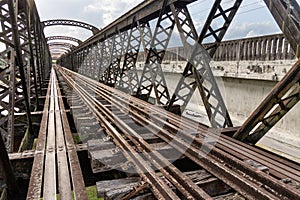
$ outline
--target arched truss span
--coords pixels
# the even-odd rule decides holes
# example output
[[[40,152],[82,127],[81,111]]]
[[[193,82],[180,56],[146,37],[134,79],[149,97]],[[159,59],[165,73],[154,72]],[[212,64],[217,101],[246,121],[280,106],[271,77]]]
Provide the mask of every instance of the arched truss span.
[[[87,23],[73,20],[63,19],[56,19],[52,20],[47,20],[42,22],[44,26],[44,27],[58,25],[63,25],[74,26],[84,28],[93,32],[93,34],[95,34],[100,31],[99,30],[98,28],[92,25],[88,24]]]
[[[55,47],[53,46],[58,47],[64,47],[70,49],[70,50],[76,47],[75,45],[69,43],[61,42],[51,42],[53,43],[48,43],[49,48],[50,47]]]
[[[79,44],[83,43],[82,42],[81,40],[73,37],[65,36],[51,36],[46,38],[47,42],[54,40],[63,40],[75,42]]]
[[[50,54],[56,53],[60,52],[58,53],[67,53],[71,51],[71,50],[65,47],[53,46],[54,47],[49,47]]]
[[[51,48],[53,49],[49,49],[52,59],[54,57],[59,57],[63,55],[64,54],[66,54],[70,52],[70,51],[66,49],[56,48]]]
[[[51,52],[51,58],[53,59],[57,59],[66,53],[68,52]]]
[[[68,53],[71,51],[68,49],[64,48],[60,48],[54,47],[56,48],[51,48],[49,49],[50,53],[50,54],[57,53]]]

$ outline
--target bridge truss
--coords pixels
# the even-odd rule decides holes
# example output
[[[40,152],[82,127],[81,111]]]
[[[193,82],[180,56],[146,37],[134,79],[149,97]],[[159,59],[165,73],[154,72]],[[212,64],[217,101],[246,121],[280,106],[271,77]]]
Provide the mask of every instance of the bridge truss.
[[[145,1],[106,27],[100,30],[95,27],[85,23],[71,20],[52,20],[40,22],[36,7],[33,0],[6,1],[0,0],[0,6],[1,26],[0,43],[6,47],[0,52],[1,64],[0,89],[1,111],[0,128],[1,133],[0,142],[0,167],[5,173],[1,174],[8,186],[9,196],[14,197],[18,194],[11,188],[17,188],[12,169],[6,151],[11,152],[16,151],[14,144],[15,132],[22,133],[23,141],[32,141],[28,138],[37,137],[33,126],[31,114],[39,107],[39,98],[44,95],[43,87],[47,82],[52,62],[50,52],[54,55],[63,55],[58,59],[57,63],[94,80],[117,88],[146,101],[152,101],[169,111],[180,113],[185,109],[195,91],[199,91],[212,127],[218,129],[232,128],[233,124],[219,88],[209,65],[210,59],[214,56],[224,37],[243,0],[235,0],[231,2],[220,0],[215,0],[205,24],[200,33],[196,31],[188,6],[196,0],[151,0]],[[254,144],[266,134],[300,99],[299,73],[300,65],[299,60],[281,81],[276,86],[245,122],[241,127],[237,127],[232,135],[236,139]],[[298,59],[299,57],[300,32],[299,24],[300,8],[295,0],[264,0]],[[175,91],[171,94],[166,82],[165,75],[161,66],[171,39],[177,32],[184,47],[186,64],[181,78],[176,86]],[[76,39],[58,36],[46,39],[43,32],[44,26],[65,25],[78,26],[92,31],[94,35],[84,42]],[[136,64],[140,53],[144,54],[145,60],[142,73],[139,77]],[[74,41],[80,45],[76,47],[65,43],[46,44],[48,41],[58,39]],[[273,39],[273,49],[283,45],[283,40]],[[209,45],[203,45],[208,38],[212,41]]]
[[[22,0],[20,1],[0,1],[1,31],[0,37],[1,49],[0,56],[1,62],[0,81],[1,85],[0,90],[1,109],[0,130],[1,134],[0,141],[0,162],[5,173],[2,174],[9,188],[15,188],[16,184],[14,177],[9,164],[7,155],[4,151],[12,152],[19,150],[14,145],[14,137],[24,137],[23,142],[31,140],[38,135],[33,128],[31,112],[39,107],[39,99],[43,94],[43,87],[49,74],[51,65],[51,59],[50,54],[39,18],[37,10],[33,1],[28,1]],[[13,191],[14,194],[10,193],[11,196],[17,195],[18,191]],[[33,144],[27,144],[29,147]],[[20,135],[15,135],[17,133]]]
[[[74,20],[64,19],[53,19],[55,20],[51,20],[43,21],[42,23],[43,27],[53,26],[60,25],[73,26],[80,27],[86,29],[90,31],[92,31],[93,34],[96,34],[99,30],[98,28],[92,25],[88,24],[87,23]]]
[[[59,40],[68,41],[74,42],[78,44],[81,44],[82,42],[81,40],[73,37],[65,36],[50,36],[46,38],[47,42],[55,40]]]
[[[184,110],[196,89],[199,91],[212,127],[219,128],[225,128],[233,126],[227,109],[209,65],[210,58],[214,56],[220,44],[243,0],[237,0],[230,3],[219,0],[215,0],[204,26],[199,35],[196,30],[187,6],[194,1],[166,1],[151,1],[143,2],[129,13],[123,16],[86,41],[73,51],[65,55],[59,60],[59,64],[70,68],[75,71],[111,86],[127,91],[149,102],[151,94],[156,103],[163,106],[168,110],[178,112],[178,104],[180,108],[180,112]],[[299,57],[300,32],[297,20],[300,12],[298,4],[294,1],[266,1],[266,4],[280,27],[295,53]],[[190,55],[183,55],[188,62],[173,94],[169,92],[161,65],[175,28],[179,33],[184,49]],[[234,137],[244,140],[245,135],[251,132],[244,127],[255,127],[260,121],[244,123]],[[142,74],[138,78],[136,70],[136,64],[139,52],[145,52],[145,61]],[[275,52],[277,47],[281,48],[284,40],[274,39],[272,48]],[[279,120],[275,120],[272,124],[268,124],[268,128],[263,131],[258,138],[259,139]],[[273,106],[283,105],[279,95]],[[213,41],[208,45],[202,46],[206,39]],[[280,106],[279,112],[291,109]],[[268,44],[256,43],[255,47]],[[149,21],[155,23],[154,27],[149,25]],[[220,21],[223,23],[215,23]]]

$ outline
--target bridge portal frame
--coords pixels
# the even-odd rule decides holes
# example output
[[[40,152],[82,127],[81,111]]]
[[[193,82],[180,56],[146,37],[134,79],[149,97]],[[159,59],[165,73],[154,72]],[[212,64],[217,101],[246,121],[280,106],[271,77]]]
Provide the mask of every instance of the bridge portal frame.
[[[78,44],[81,44],[82,42],[82,40],[72,37],[66,36],[48,36],[50,37],[46,37],[47,42],[55,40],[61,40],[75,42]]]
[[[50,26],[62,25],[69,26],[73,26],[80,27],[86,29],[90,31],[92,31],[93,34],[95,34],[100,31],[99,30],[98,28],[92,25],[87,23],[74,20],[64,19],[55,19],[51,20],[47,20],[42,22],[42,24],[44,28]]]

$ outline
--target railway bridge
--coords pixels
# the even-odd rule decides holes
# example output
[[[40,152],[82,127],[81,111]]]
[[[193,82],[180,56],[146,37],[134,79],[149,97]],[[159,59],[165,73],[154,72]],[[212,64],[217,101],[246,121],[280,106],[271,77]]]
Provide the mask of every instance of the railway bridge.
[[[34,0],[0,0],[0,133],[0,200],[9,199],[79,199],[205,199],[300,199],[300,170],[299,131],[298,104],[300,97],[300,8],[296,0],[262,0],[282,32],[278,34],[234,40],[223,40],[242,5],[243,0],[223,0],[205,1],[211,7],[200,29],[196,26],[197,16],[190,12],[192,6],[205,2],[198,0],[145,0],[106,26],[100,28],[85,22],[68,19],[51,19],[42,22]],[[73,26],[90,31],[92,36],[84,40],[66,35],[46,35],[44,31],[50,26]],[[240,97],[245,88],[239,87],[245,79],[266,81],[270,88],[257,98],[259,92],[250,91],[248,95]],[[273,146],[280,145],[276,152],[257,144],[279,124],[286,125],[279,137],[268,141]],[[219,82],[227,78],[235,78],[231,84],[240,89],[225,88],[230,97],[226,98]],[[242,122],[238,124],[233,120],[234,111],[248,108]],[[282,138],[295,142],[287,146]],[[251,111],[246,105],[257,102]],[[258,82],[247,82],[250,87]],[[194,105],[196,99],[202,106]],[[277,153],[286,151],[291,155]],[[258,83],[256,89],[263,86]]]

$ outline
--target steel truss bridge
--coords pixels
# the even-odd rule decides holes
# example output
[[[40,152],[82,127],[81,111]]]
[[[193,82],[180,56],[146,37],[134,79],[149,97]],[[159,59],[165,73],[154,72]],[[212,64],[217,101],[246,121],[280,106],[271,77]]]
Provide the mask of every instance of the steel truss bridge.
[[[143,2],[107,26],[101,29],[83,22],[61,19],[41,22],[34,0],[0,0],[0,42],[2,46],[0,50],[0,114],[0,199],[56,199],[58,193],[61,199],[88,199],[86,187],[97,182],[98,195],[111,199],[232,199],[236,198],[257,199],[300,199],[300,164],[255,146],[257,142],[297,104],[300,98],[300,63],[298,59],[300,55],[300,8],[296,0],[263,0],[282,31],[282,34],[239,42],[239,52],[234,43],[222,41],[240,7],[242,0],[227,1],[223,0],[211,1],[211,10],[201,31],[197,32],[188,6],[197,0],[149,0]],[[210,66],[211,58],[235,60],[239,55],[241,59],[295,59],[295,63],[240,127],[234,125]],[[182,75],[172,94],[166,83],[165,75],[161,65],[168,52],[170,40],[178,33],[183,49],[182,60],[186,61]],[[181,116],[196,90],[198,90],[210,123],[210,127]],[[84,41],[68,36],[45,36],[44,29],[55,24],[81,27],[93,32],[93,36]],[[122,171],[119,180],[101,181],[100,175],[115,169]],[[145,57],[142,73],[138,72],[136,64],[140,53]],[[56,64],[52,66],[52,59],[56,59]],[[208,38],[211,43],[205,43]]]

